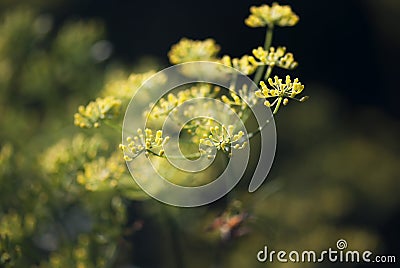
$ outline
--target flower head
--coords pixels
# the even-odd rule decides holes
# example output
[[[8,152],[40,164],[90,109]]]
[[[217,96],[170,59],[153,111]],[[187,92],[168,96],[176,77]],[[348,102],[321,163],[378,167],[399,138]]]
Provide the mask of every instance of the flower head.
[[[42,169],[47,173],[55,175],[61,172],[72,173],[73,170],[81,169],[83,163],[91,161],[107,151],[109,147],[107,141],[100,136],[96,135],[90,137],[86,137],[82,134],[78,134],[71,139],[63,139],[49,148],[42,154],[39,155],[38,160]]]
[[[136,183],[131,181],[131,177],[126,172],[126,165],[124,159],[121,157],[119,152],[115,152],[108,158],[102,156],[95,159],[90,162],[84,162],[82,170],[78,172],[76,180],[78,184],[84,186],[87,191],[109,191],[118,188],[124,197],[130,198],[134,195],[137,198],[146,198],[146,194],[142,192],[140,188]]]
[[[156,104],[157,105],[150,104],[151,110],[145,112],[146,115],[154,119],[156,119],[163,116],[167,116],[173,109],[182,104],[186,101],[193,99],[205,97],[215,97],[219,92],[221,88],[214,86],[213,87],[209,84],[200,84],[202,85],[197,85],[181,91],[177,93],[170,93],[165,97],[161,98]]]
[[[90,102],[87,106],[80,106],[78,109],[78,113],[75,113],[74,118],[74,124],[82,128],[90,128],[94,127],[96,128],[100,126],[101,122],[106,119],[110,119],[115,117],[119,115],[121,106],[121,100],[117,99],[112,96],[109,96],[104,98],[98,98],[94,101]]]
[[[154,154],[161,157],[164,153],[163,146],[169,139],[169,137],[162,137],[162,130],[158,130],[154,136],[152,129],[146,128],[144,132],[140,129],[137,130],[137,136],[132,137],[130,136],[126,138],[127,145],[120,144],[120,148],[124,154],[124,158],[126,161],[130,161],[137,156],[143,152],[150,153]]]
[[[229,105],[238,115],[240,117],[242,117],[245,111],[249,106],[252,107],[256,104],[258,100],[255,95],[253,90],[249,90],[247,85],[243,85],[241,89],[238,90],[239,95],[232,91],[230,91],[230,99],[228,96],[224,95],[221,96],[221,100],[225,103]]]
[[[245,55],[240,58],[231,58],[230,56],[226,55],[221,58],[220,62],[225,65],[229,67],[232,67],[236,69],[240,72],[246,75],[250,75],[254,73],[257,69],[257,65],[254,65],[249,59],[251,58],[247,55]]]
[[[247,141],[243,141],[244,132],[240,131],[234,134],[234,126],[230,124],[227,128],[224,124],[220,127],[218,126],[210,127],[210,134],[207,138],[206,134],[203,139],[200,139],[200,144],[206,145],[206,146],[210,147],[214,146],[219,150],[226,152],[230,152],[232,146],[235,149],[242,149],[247,145]]]
[[[101,94],[103,96],[113,96],[122,100],[130,100],[132,97],[147,79],[148,79],[156,73],[155,71],[149,71],[144,73],[132,74],[126,79],[120,79],[112,81],[106,84]]]
[[[290,6],[286,5],[282,6],[277,3],[273,3],[272,6],[264,5],[258,6],[260,7],[252,6],[250,9],[251,15],[245,20],[245,24],[252,28],[259,27],[266,27],[264,26],[272,27],[273,25],[284,26],[294,26],[299,21],[299,17],[293,12]]]
[[[121,158],[119,154],[113,154],[110,158],[100,157],[96,159],[91,162],[84,163],[83,171],[80,171],[77,175],[77,181],[80,185],[84,185],[86,189],[90,191],[105,190],[110,190],[116,187],[120,178],[124,175],[125,171],[125,166],[122,161],[120,161]]]
[[[253,49],[252,53],[253,53],[254,57],[259,60],[259,62],[255,61],[257,65],[262,65],[277,66],[281,68],[288,69],[292,69],[297,68],[298,64],[294,59],[294,57],[292,53],[286,53],[286,48],[284,47],[279,47],[277,48],[271,47],[268,52],[261,47],[256,48],[258,49]]]
[[[177,44],[173,45],[171,49],[168,54],[169,59],[172,64],[176,64],[193,61],[198,61],[202,60],[207,61],[216,61],[216,56],[220,50],[219,44],[218,46],[213,39],[207,39],[203,41],[197,40],[191,40],[186,38],[182,38]]]
[[[266,85],[264,81],[260,81],[261,89],[255,92],[255,93],[258,98],[262,98],[266,99],[276,97],[278,98],[271,104],[267,99],[264,103],[266,106],[271,107],[275,105],[280,98],[281,102],[283,98],[283,103],[285,106],[288,102],[288,98],[298,100],[298,99],[294,98],[303,91],[304,87],[301,83],[297,78],[292,81],[288,74],[284,82],[275,75],[274,79],[270,78],[268,79],[268,83],[270,88]],[[304,101],[308,97],[303,97],[298,101]]]

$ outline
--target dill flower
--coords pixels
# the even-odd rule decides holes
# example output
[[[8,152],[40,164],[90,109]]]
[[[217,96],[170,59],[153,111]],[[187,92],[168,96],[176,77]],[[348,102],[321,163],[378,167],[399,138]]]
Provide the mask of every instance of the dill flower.
[[[135,93],[146,80],[156,73],[156,72],[152,70],[144,73],[135,74],[135,73],[129,75],[128,79],[118,80],[112,81],[106,84],[104,88],[101,93],[102,96],[113,96],[116,98],[123,100],[130,100]]]
[[[74,118],[74,124],[82,128],[91,128],[93,127],[98,128],[101,121],[107,119],[111,119],[119,115],[121,106],[121,100],[117,99],[112,96],[109,96],[104,98],[98,98],[94,101],[90,102],[87,106],[80,106],[78,109],[78,113],[75,113]]]
[[[207,39],[203,41],[199,40],[193,40],[185,38],[182,38],[178,43],[172,46],[168,54],[169,59],[172,64],[177,64],[186,62],[203,60],[206,61],[217,61],[216,56],[220,50],[220,46],[216,44],[216,42],[212,39]]]
[[[283,104],[285,105],[289,102],[288,98],[297,100],[303,102],[308,98],[303,96],[301,99],[296,99],[296,95],[300,94],[303,90],[305,86],[301,84],[297,78],[292,81],[289,75],[287,75],[284,83],[283,80],[278,78],[278,76],[275,76],[274,79],[270,78],[268,79],[268,83],[271,88],[268,88],[264,81],[260,82],[261,89],[255,92],[256,97],[265,99],[277,97],[271,104],[267,99],[264,103],[267,107],[271,107],[276,105],[276,109],[274,112],[275,114],[279,106],[283,99]]]
[[[130,179],[129,175],[126,174],[126,167],[124,161],[121,157],[119,152],[115,152],[108,158],[103,157],[99,157],[93,161],[84,163],[83,170],[78,173],[76,179],[79,184],[84,186],[86,190],[91,191],[104,191],[111,190],[118,187],[122,184],[124,188],[130,188],[134,187],[137,191],[139,189],[137,185],[132,183]]]
[[[58,174],[62,171],[67,173],[71,173],[74,170],[80,169],[85,162],[95,159],[98,155],[107,151],[109,146],[105,139],[98,135],[90,137],[86,137],[82,134],[77,134],[71,139],[63,139],[58,142],[49,148],[42,154],[38,156],[38,161],[42,169],[49,174]]]
[[[260,62],[255,61],[255,64],[260,65],[266,65],[273,66],[271,67],[277,66],[284,69],[292,69],[297,68],[298,64],[294,59],[294,57],[292,53],[286,53],[286,47],[277,47],[276,49],[273,47],[270,48],[268,52],[261,47],[256,48],[258,49],[253,49],[252,53],[253,53],[254,57],[260,61]],[[254,60],[250,58],[251,62],[252,61]]]
[[[244,148],[247,144],[247,142],[241,142],[244,135],[244,131],[240,131],[235,134],[234,131],[234,126],[230,124],[227,128],[224,124],[220,127],[218,126],[210,127],[210,135],[200,140],[200,144],[210,147],[214,146],[219,150],[221,150],[225,152],[230,153],[231,147],[235,149],[240,149]]]
[[[160,156],[160,157],[164,155],[163,145],[169,140],[169,137],[162,137],[162,130],[158,130],[154,136],[152,129],[146,128],[144,132],[140,129],[137,130],[137,136],[132,137],[130,136],[126,138],[127,145],[120,144],[119,148],[123,151],[124,155],[124,159],[127,161],[131,161],[135,157],[143,152],[150,153],[154,155]]]
[[[23,218],[19,214],[14,211],[10,211],[10,212],[6,214],[4,213],[0,221],[0,234],[2,235],[6,235],[10,237],[10,239],[16,240],[22,237],[24,233]]]
[[[242,56],[239,60],[239,58],[231,58],[230,56],[226,55],[220,59],[220,63],[221,63],[229,67],[232,67],[236,69],[240,72],[246,75],[250,75],[254,73],[257,69],[257,65],[253,65],[254,61],[250,61],[250,56],[246,55]]]
[[[238,95],[234,92],[230,91],[230,99],[228,96],[224,95],[221,96],[221,100],[225,103],[229,105],[238,115],[240,117],[242,117],[245,111],[248,107],[248,106],[252,107],[256,104],[258,100],[252,90],[248,90],[248,86],[247,85],[243,85],[243,87],[238,91],[239,95]]]
[[[100,157],[92,162],[84,163],[84,170],[78,173],[77,177],[77,181],[79,184],[84,185],[86,190],[92,191],[110,189],[115,188],[118,184],[118,180],[117,174],[124,172],[124,167],[121,165],[120,167],[109,161],[110,160],[106,161],[105,157]],[[122,171],[117,169],[122,168]]]
[[[150,107],[152,107],[151,111],[146,111],[144,114],[154,119],[159,118],[163,116],[166,116],[175,108],[186,101],[193,99],[205,97],[215,97],[219,92],[221,88],[214,86],[213,87],[209,84],[200,84],[202,85],[197,85],[181,91],[175,94],[170,92],[167,97],[161,98],[153,108],[153,104],[150,104]]]
[[[247,26],[255,28],[258,27],[266,27],[264,26],[273,27],[275,24],[282,27],[287,26],[292,26],[296,25],[299,20],[299,18],[292,10],[290,6],[286,5],[282,6],[277,3],[273,3],[272,6],[266,5],[262,5],[257,7],[253,5],[250,9],[251,14],[246,18],[245,23]]]

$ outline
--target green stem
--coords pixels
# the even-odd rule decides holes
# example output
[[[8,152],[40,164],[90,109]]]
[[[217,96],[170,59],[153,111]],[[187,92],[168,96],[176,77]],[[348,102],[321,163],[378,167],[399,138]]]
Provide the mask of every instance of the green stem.
[[[201,155],[201,153],[199,152],[191,154],[182,156],[168,156],[169,159],[187,159],[192,160],[199,158]],[[148,150],[147,151],[153,155],[160,157],[166,158],[168,157],[164,154],[165,155],[160,155],[152,151]]]
[[[270,48],[272,43],[273,33],[274,28],[273,25],[269,25],[271,26],[268,26],[265,37],[264,48],[265,51],[269,51]],[[263,65],[259,67],[255,75],[254,82],[257,86],[261,80],[262,77],[265,71],[265,65]]]
[[[265,39],[264,48],[267,52],[270,49],[272,42],[274,26],[273,25],[269,25],[271,26],[268,26],[267,33]]]
[[[112,246],[110,251],[106,253],[106,262],[105,267],[109,267],[109,268],[113,267],[114,264],[117,257],[117,244],[112,245]]]
[[[263,126],[259,127],[256,131],[252,132],[247,135],[248,139],[251,139],[252,138],[263,130],[270,122],[268,119]]]
[[[121,133],[122,129],[122,127],[114,123],[109,120],[104,120],[104,122],[103,120],[104,124],[108,126],[114,130],[115,130],[119,133]]]
[[[278,100],[278,101],[273,112],[274,115],[277,113],[282,102],[283,97],[279,97]]]
[[[273,68],[272,66],[268,66],[268,68],[264,77],[264,79],[265,81],[269,79],[272,72]]]

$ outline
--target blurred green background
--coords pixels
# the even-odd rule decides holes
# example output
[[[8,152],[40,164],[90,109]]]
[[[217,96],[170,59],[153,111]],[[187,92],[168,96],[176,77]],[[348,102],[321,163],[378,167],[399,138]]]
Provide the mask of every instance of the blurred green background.
[[[232,195],[210,206],[192,209],[171,208],[152,200],[141,201],[131,185],[127,193],[120,189],[91,192],[75,183],[76,177],[87,169],[86,162],[100,175],[103,161],[114,151],[120,140],[110,129],[82,130],[73,126],[73,115],[79,106],[95,98],[108,82],[127,77],[130,72],[142,72],[167,66],[167,52],[182,36],[196,39],[215,38],[222,48],[222,53],[239,56],[262,44],[264,30],[247,28],[243,22],[250,6],[265,3],[261,1],[240,2],[207,0],[200,2],[169,1],[43,0],[22,1],[0,0],[0,267],[277,267],[290,265],[261,263],[256,260],[256,253],[266,245],[274,249],[297,250],[309,249],[322,250],[335,246],[338,239],[346,239],[350,249],[369,249],[376,254],[397,255],[400,249],[399,146],[399,88],[397,80],[400,42],[400,2],[395,0],[307,1],[286,1],[301,18],[297,27],[278,29],[273,44],[287,46],[301,64],[295,73],[306,86],[306,94],[312,96],[307,103],[285,107],[277,117],[278,145],[274,165],[265,184],[254,194],[247,193],[248,178],[242,181]],[[248,215],[238,228],[227,231],[214,223],[223,215],[235,215],[236,211]],[[310,264],[293,264],[293,267],[331,267],[330,263]],[[113,170],[112,176],[130,178],[127,170]],[[363,264],[347,264],[346,267],[363,267]],[[103,153],[103,160],[95,158]]]

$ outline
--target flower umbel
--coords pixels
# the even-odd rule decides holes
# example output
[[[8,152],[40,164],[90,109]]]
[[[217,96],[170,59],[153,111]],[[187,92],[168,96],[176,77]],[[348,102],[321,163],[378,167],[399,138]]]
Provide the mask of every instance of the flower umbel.
[[[285,82],[277,76],[274,77],[274,79],[270,78],[268,79],[268,83],[271,88],[268,88],[264,81],[260,81],[261,90],[256,91],[255,93],[258,98],[262,98],[266,99],[270,98],[277,97],[271,104],[267,99],[264,103],[267,107],[277,106],[274,111],[274,115],[277,112],[283,99],[283,105],[286,105],[288,102],[288,98],[297,100],[303,102],[309,97],[305,96],[300,99],[296,99],[296,95],[300,94],[303,90],[305,86],[301,84],[297,78],[292,81],[289,75],[287,75],[285,81]]]
[[[258,6],[260,7],[252,6],[250,9],[251,15],[245,20],[245,24],[250,27],[266,27],[264,26],[272,27],[275,25],[283,27],[286,26],[294,26],[299,21],[299,17],[293,12],[290,6],[286,5],[282,6],[277,3],[273,3],[272,6],[264,5]]]
[[[273,47],[270,48],[268,52],[261,47],[256,48],[258,49],[253,49],[252,53],[253,53],[254,57],[260,61],[258,63],[256,60],[254,64],[259,65],[268,65],[272,67],[277,66],[284,69],[288,69],[292,70],[298,66],[298,64],[294,59],[294,57],[292,53],[286,53],[286,47],[277,47],[276,49]]]
[[[228,105],[237,113],[239,117],[242,117],[249,106],[252,107],[256,104],[258,100],[255,95],[253,90],[249,90],[247,85],[243,85],[243,87],[242,88],[238,90],[239,95],[232,91],[230,93],[230,99],[228,96],[224,95],[221,96],[221,100]]]
[[[193,61],[206,60],[216,61],[216,56],[220,50],[220,48],[213,39],[207,39],[203,41],[197,40],[193,40],[185,38],[182,38],[177,44],[173,45],[171,49],[168,54],[169,59],[172,64],[176,64]]]
[[[154,136],[152,129],[145,128],[144,134],[141,128],[137,130],[137,136],[132,137],[130,136],[126,138],[127,145],[120,144],[120,148],[124,154],[124,158],[126,161],[130,161],[143,152],[149,153],[158,156],[163,156],[164,154],[163,145],[169,140],[169,136],[162,138],[162,130],[158,130]]]
[[[216,86],[212,86],[208,84],[202,84],[200,85],[191,87],[187,89],[180,91],[176,94],[172,93],[169,93],[166,98],[162,98],[155,104],[157,105],[150,104],[151,110],[145,112],[145,116],[146,115],[154,119],[164,116],[168,115],[173,109],[182,104],[186,101],[197,98],[205,97],[209,97],[211,98],[216,96],[219,92],[220,88]]]
[[[220,126],[210,127],[210,134],[207,138],[206,134],[203,139],[200,139],[200,143],[209,147],[215,146],[219,150],[221,150],[230,154],[231,152],[231,146],[235,149],[243,149],[247,145],[247,141],[242,141],[242,137],[244,136],[244,132],[240,131],[234,134],[234,126],[230,124],[227,128],[225,125]]]
[[[247,55],[242,56],[239,60],[239,58],[231,58],[230,56],[226,55],[221,58],[220,62],[225,65],[229,67],[232,67],[236,69],[242,73],[246,75],[250,75],[254,73],[257,69],[257,65],[253,65],[254,61],[252,62],[250,61],[251,57]]]
[[[145,81],[156,73],[155,71],[150,71],[143,73],[138,73],[131,74],[127,80],[126,79],[111,81],[107,83],[101,93],[104,96],[114,96],[119,99],[129,101],[136,92]]]
[[[80,106],[78,109],[78,113],[75,113],[74,118],[74,124],[82,128],[90,128],[94,127],[96,128],[100,127],[101,121],[107,119],[111,119],[119,115],[121,106],[121,100],[117,99],[112,96],[110,96],[103,98],[98,98],[94,101],[90,102],[87,106]]]
[[[100,157],[96,159],[91,162],[84,163],[83,170],[77,174],[77,182],[82,185],[84,185],[85,189],[90,191],[105,190],[109,190],[116,187],[121,177],[124,176],[125,170],[124,163],[120,159],[120,155],[114,153],[110,158]]]

